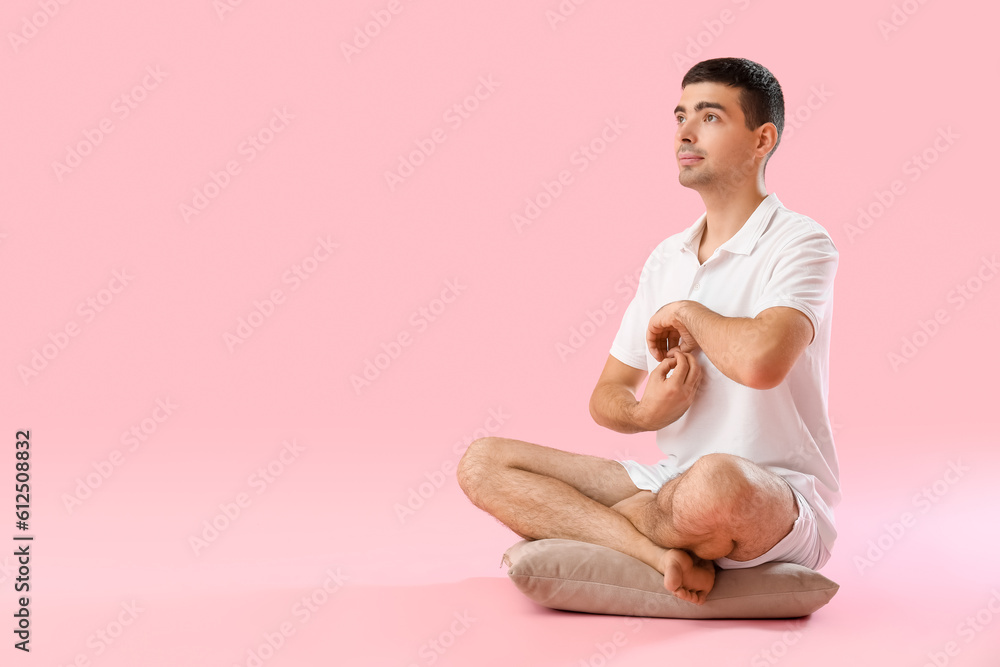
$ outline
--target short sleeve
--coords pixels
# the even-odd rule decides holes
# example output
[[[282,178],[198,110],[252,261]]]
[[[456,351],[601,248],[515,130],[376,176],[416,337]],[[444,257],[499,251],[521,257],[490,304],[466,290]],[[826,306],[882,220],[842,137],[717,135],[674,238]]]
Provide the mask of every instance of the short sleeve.
[[[831,310],[834,282],[839,259],[839,254],[831,238],[824,233],[815,232],[792,240],[777,253],[776,263],[753,308],[751,317],[755,317],[764,310],[778,306],[790,307],[801,311],[809,318],[814,330],[813,341],[821,325]]]
[[[623,363],[641,370],[647,371],[645,337],[649,317],[645,313],[642,295],[642,283],[625,311],[618,331],[610,349],[610,354]]]
[[[610,349],[610,354],[623,363],[641,370],[648,371],[647,358],[646,332],[651,315],[650,304],[650,282],[656,279],[654,275],[662,265],[663,246],[661,245],[646,259],[636,292],[625,311],[618,331]]]

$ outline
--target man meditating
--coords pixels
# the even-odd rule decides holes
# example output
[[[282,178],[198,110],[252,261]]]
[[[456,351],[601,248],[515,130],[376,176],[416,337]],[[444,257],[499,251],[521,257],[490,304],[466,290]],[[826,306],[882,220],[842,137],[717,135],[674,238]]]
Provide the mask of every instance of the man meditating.
[[[814,220],[786,209],[764,183],[765,164],[778,146],[783,129],[784,103],[780,85],[765,67],[741,58],[719,58],[698,63],[685,75],[677,108],[674,146],[681,184],[700,193],[706,212],[690,227],[666,239],[649,255],[589,404],[596,423],[622,433],[654,432],[664,458],[653,465],[575,454],[512,439],[490,437],[473,441],[460,462],[457,479],[469,499],[525,539],[563,538],[607,546],[641,560],[664,574],[665,588],[683,600],[702,605],[715,581],[715,568],[743,568],[781,560],[819,570],[829,558],[836,535],[833,511],[840,499],[839,470],[827,408],[828,370],[833,288],[839,254],[826,230]],[[648,373],[641,399],[635,397]]]

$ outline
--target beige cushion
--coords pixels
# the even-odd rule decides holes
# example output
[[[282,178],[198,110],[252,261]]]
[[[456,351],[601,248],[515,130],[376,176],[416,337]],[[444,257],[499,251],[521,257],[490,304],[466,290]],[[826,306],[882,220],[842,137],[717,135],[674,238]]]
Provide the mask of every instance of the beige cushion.
[[[743,569],[717,571],[715,584],[703,606],[678,599],[664,588],[662,574],[635,558],[606,547],[565,539],[544,539],[531,541],[522,540],[508,549],[502,558],[508,567],[508,575],[522,593],[538,604],[554,609],[605,614],[674,618],[789,618],[805,616],[824,606],[837,592],[840,586],[814,570],[792,563],[774,562]]]

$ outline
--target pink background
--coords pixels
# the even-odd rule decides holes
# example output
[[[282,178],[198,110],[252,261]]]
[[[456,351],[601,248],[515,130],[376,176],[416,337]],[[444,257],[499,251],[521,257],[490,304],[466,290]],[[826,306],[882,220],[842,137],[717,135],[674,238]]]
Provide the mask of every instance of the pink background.
[[[808,4],[786,0],[691,3],[561,3],[575,11],[551,26],[558,1],[481,4],[455,2],[241,3],[221,14],[211,0],[148,4],[15,0],[0,9],[4,205],[0,214],[0,279],[5,286],[0,392],[4,500],[12,546],[14,432],[31,429],[32,653],[2,646],[3,664],[246,665],[283,623],[295,630],[262,660],[267,665],[693,664],[896,665],[995,665],[1000,655],[1000,620],[987,606],[1000,585],[997,551],[996,323],[1000,284],[984,263],[1000,250],[994,200],[997,155],[995,5],[969,2]],[[836,552],[823,572],[843,587],[831,604],[804,622],[647,621],[548,612],[520,596],[497,565],[515,536],[466,501],[452,471],[469,440],[490,432],[599,456],[657,459],[653,435],[619,436],[592,423],[586,406],[631,293],[625,286],[658,241],[690,225],[704,210],[698,194],[677,184],[672,114],[685,70],[698,59],[744,56],[768,66],[783,86],[788,120],[766,180],[785,205],[824,224],[840,250],[829,392],[844,493]],[[17,597],[13,546],[0,548],[0,610],[10,620]],[[518,230],[511,219],[567,169],[567,184],[531,224]],[[393,189],[384,176],[435,135],[441,142]],[[624,129],[590,162],[578,153],[616,119]],[[374,17],[392,18],[349,58],[342,51]],[[252,334],[231,350],[226,341],[257,305]],[[585,342],[567,357],[556,350],[582,328]],[[370,384],[354,390],[369,361],[384,366]],[[295,611],[303,595],[323,600],[307,618]],[[207,207],[184,219],[215,174]],[[887,547],[869,567],[857,564],[879,540]],[[609,659],[602,651],[620,630],[626,638]],[[72,151],[87,153],[67,171],[58,167]],[[908,512],[914,518],[901,534],[892,527]],[[877,213],[862,230],[859,208]],[[331,573],[346,583],[327,595]]]

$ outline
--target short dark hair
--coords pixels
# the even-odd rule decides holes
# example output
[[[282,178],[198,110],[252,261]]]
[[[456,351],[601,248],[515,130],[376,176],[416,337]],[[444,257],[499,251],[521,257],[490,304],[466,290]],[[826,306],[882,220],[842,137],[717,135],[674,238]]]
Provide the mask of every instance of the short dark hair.
[[[784,125],[784,102],[782,90],[777,80],[767,68],[749,59],[728,57],[711,59],[700,62],[691,67],[684,77],[681,84],[682,89],[690,84],[706,82],[723,84],[740,89],[739,99],[747,128],[753,131],[769,121],[777,128],[777,139],[775,145],[765,159],[765,174],[767,162],[779,145]]]

